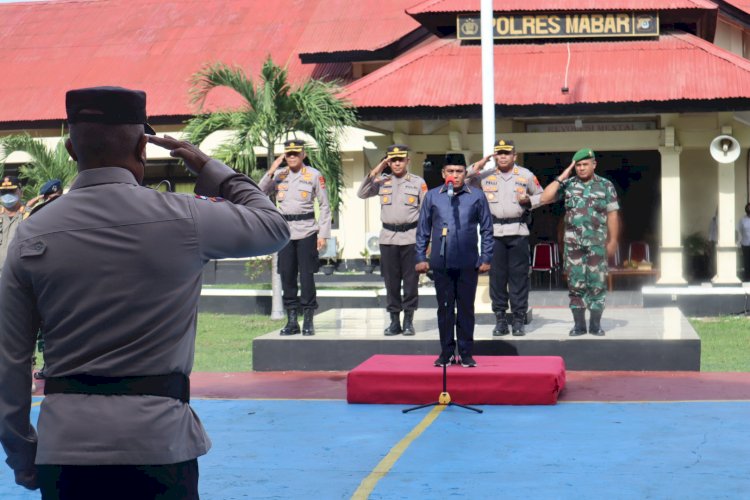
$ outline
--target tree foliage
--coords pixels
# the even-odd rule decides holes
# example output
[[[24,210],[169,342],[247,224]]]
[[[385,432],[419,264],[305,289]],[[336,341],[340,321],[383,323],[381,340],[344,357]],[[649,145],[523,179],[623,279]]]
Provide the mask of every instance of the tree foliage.
[[[28,199],[37,195],[42,185],[50,179],[61,179],[63,186],[69,186],[77,173],[77,165],[70,157],[64,145],[66,136],[62,136],[53,149],[48,148],[44,141],[33,137],[26,133],[6,136],[0,139],[0,165],[4,168],[7,160],[12,152],[26,152],[32,160],[19,168],[19,176],[24,184],[24,198]]]
[[[222,144],[213,155],[234,168],[258,179],[264,174],[257,169],[257,161],[253,148],[260,147],[267,151],[269,163],[274,159],[274,145],[297,133],[304,133],[316,142],[306,148],[311,165],[322,173],[327,183],[330,203],[333,212],[339,207],[343,181],[343,171],[339,154],[339,138],[344,127],[356,125],[355,109],[337,96],[341,89],[337,83],[310,79],[295,87],[289,83],[287,70],[275,64],[269,56],[264,63],[257,81],[247,76],[241,68],[219,63],[208,65],[193,76],[190,100],[202,110],[209,92],[218,87],[226,87],[240,95],[244,101],[242,109],[203,113],[189,120],[185,129],[188,140],[198,145],[214,131],[227,130],[232,132],[231,139]]]

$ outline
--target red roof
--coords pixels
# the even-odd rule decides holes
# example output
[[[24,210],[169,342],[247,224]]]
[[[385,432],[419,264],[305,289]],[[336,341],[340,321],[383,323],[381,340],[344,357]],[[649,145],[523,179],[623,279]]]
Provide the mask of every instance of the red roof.
[[[650,11],[682,9],[717,9],[717,4],[707,0],[556,0],[493,0],[493,10],[497,12],[546,11],[596,11],[619,10],[646,10]],[[480,0],[426,0],[408,9],[408,13],[414,15],[428,13],[459,12],[480,12]]]
[[[725,0],[725,3],[735,7],[740,10],[746,13],[750,13],[750,0]]]
[[[406,8],[414,4],[414,0],[328,0],[321,3],[311,16],[305,20],[306,27],[302,36],[303,53],[337,52],[358,51],[362,50],[371,51],[383,48],[397,41],[410,32],[419,28],[420,24],[405,12]]]
[[[311,12],[331,0],[158,0],[80,0],[6,4],[0,5],[0,18],[4,22],[0,34],[0,62],[4,75],[0,83],[0,122],[55,120],[64,118],[64,94],[67,89],[106,84],[142,89],[148,93],[148,110],[150,117],[194,114],[196,110],[189,102],[190,77],[206,64],[219,61],[242,67],[249,76],[254,77],[269,53],[279,65],[287,65],[292,81],[313,76],[346,77],[350,68],[344,64],[302,65],[298,56],[302,43],[304,12]],[[219,90],[211,94],[210,105],[238,105],[241,101],[233,93]]]
[[[567,95],[561,92],[564,83],[567,58],[567,43],[495,45],[495,94],[497,103],[508,106],[559,105],[590,103],[623,103],[649,101],[709,100],[739,98],[750,99],[750,62],[693,35],[683,33],[665,34],[653,41],[620,41],[573,43],[569,45],[571,53]],[[342,94],[360,108],[452,107],[456,106],[481,105],[481,45],[463,45],[455,39],[433,39],[404,55],[388,65],[350,84]]]

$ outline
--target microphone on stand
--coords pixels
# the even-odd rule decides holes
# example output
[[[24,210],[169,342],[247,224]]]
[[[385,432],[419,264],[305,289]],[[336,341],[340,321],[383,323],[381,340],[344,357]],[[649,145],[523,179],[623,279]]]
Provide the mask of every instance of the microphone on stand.
[[[455,179],[453,175],[450,175],[446,178],[445,183],[447,187],[447,194],[451,199],[454,195],[454,185]]]

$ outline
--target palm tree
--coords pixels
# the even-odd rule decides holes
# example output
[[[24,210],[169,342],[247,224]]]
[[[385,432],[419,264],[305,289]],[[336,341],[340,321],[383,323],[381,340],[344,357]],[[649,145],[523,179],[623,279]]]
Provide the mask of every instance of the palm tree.
[[[244,108],[237,111],[227,110],[198,115],[187,122],[185,133],[191,142],[199,144],[210,134],[219,130],[232,130],[232,137],[214,152],[217,158],[256,179],[260,178],[265,172],[258,170],[253,147],[260,147],[266,150],[269,166],[274,156],[274,146],[290,136],[300,132],[312,138],[317,146],[306,148],[312,166],[320,171],[325,178],[332,212],[336,213],[339,207],[343,185],[343,171],[339,154],[339,139],[344,127],[356,125],[356,112],[348,103],[336,97],[342,88],[336,83],[310,79],[295,87],[289,83],[287,70],[276,65],[269,56],[264,63],[257,83],[248,77],[241,68],[218,63],[206,66],[192,77],[191,101],[202,109],[208,94],[217,87],[226,87],[238,93],[244,101]],[[277,272],[277,259],[275,254],[272,263],[272,287],[273,291],[272,318],[278,319],[283,317],[280,279]]]
[[[45,142],[26,133],[6,136],[0,139],[0,164],[4,169],[7,159],[11,153],[19,151],[27,153],[31,158],[30,162],[20,167],[19,177],[24,178],[24,198],[28,199],[36,195],[43,184],[50,179],[61,179],[63,186],[68,186],[77,174],[77,165],[70,157],[65,147],[65,138],[63,134],[53,150],[48,147]]]

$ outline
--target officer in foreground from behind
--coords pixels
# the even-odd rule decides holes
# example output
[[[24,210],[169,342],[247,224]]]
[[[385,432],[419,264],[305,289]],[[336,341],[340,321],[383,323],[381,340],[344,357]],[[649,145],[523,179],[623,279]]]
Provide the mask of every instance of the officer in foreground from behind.
[[[249,178],[212,159],[188,142],[156,137],[146,121],[146,93],[117,87],[75,89],[66,93],[66,109],[71,134],[65,145],[80,171],[67,194],[54,202],[54,209],[40,211],[19,227],[0,284],[0,438],[17,483],[30,489],[41,488],[43,498],[79,499],[102,498],[198,498],[198,466],[196,458],[208,452],[211,442],[189,403],[189,377],[193,363],[196,317],[203,267],[211,259],[248,257],[276,252],[289,240],[289,227],[272,203]],[[166,148],[197,176],[194,196],[158,192],[143,186],[147,142]],[[46,381],[37,434],[29,419],[31,374],[30,366],[37,330],[41,323],[45,342]]]
[[[400,144],[395,144],[387,147],[386,156],[365,178],[358,191],[358,196],[363,199],[379,195],[380,199],[382,228],[379,238],[381,257],[381,269],[387,292],[387,310],[390,316],[390,325],[385,329],[384,334],[390,336],[402,333],[406,336],[415,335],[413,323],[414,312],[418,306],[418,274],[415,269],[415,253],[416,231],[421,203],[427,191],[427,185],[422,178],[408,172],[410,159],[408,146]],[[403,329],[400,320],[400,311],[404,312]],[[391,169],[391,173],[382,175],[387,166]],[[401,293],[403,284],[403,299]]]
[[[416,269],[420,274],[433,270],[438,305],[437,318],[441,347],[441,353],[434,363],[436,367],[459,362],[454,355],[457,337],[460,362],[464,367],[476,367],[473,357],[473,338],[475,323],[474,305],[479,274],[490,270],[492,257],[493,239],[491,214],[486,198],[481,191],[465,184],[466,164],[463,154],[447,154],[442,172],[446,184],[428,191],[421,208],[416,243]],[[481,255],[478,250],[478,232],[481,233]],[[432,244],[429,258],[427,254],[428,244]]]
[[[485,157],[474,164],[469,175],[471,184],[480,187],[487,198],[492,213],[494,237],[493,258],[490,274],[490,292],[493,313],[496,317],[496,325],[493,331],[493,336],[503,336],[509,333],[506,315],[509,303],[512,314],[512,328],[514,336],[525,336],[525,326],[528,309],[529,281],[529,235],[530,211],[540,205],[542,189],[535,175],[527,169],[516,164],[516,151],[513,140],[498,139],[495,144],[493,155]],[[496,169],[482,170],[491,158],[495,159]]]
[[[291,228],[291,240],[278,254],[278,272],[281,278],[283,297],[283,305],[287,313],[287,324],[280,330],[280,335],[290,335],[299,334],[298,314],[301,307],[303,314],[302,335],[311,335],[315,333],[313,319],[315,310],[318,308],[316,287],[314,275],[319,269],[319,252],[326,246],[326,241],[331,235],[331,214],[325,180],[320,171],[303,163],[306,157],[303,140],[289,140],[284,143],[284,154],[277,157],[259,183],[260,188],[268,195],[274,195],[280,211]],[[316,198],[319,206],[319,215],[317,221],[315,215],[315,202]],[[302,293],[298,296],[298,289]]]
[[[605,333],[601,326],[601,319],[605,305],[608,257],[614,255],[618,246],[619,224],[618,214],[619,206],[616,191],[612,182],[595,174],[597,164],[593,150],[586,148],[576,152],[570,165],[546,187],[542,194],[541,201],[544,205],[563,198],[565,206],[564,259],[568,281],[570,305],[574,319],[574,327],[569,331],[570,336],[579,336],[587,333],[585,314],[587,307],[590,312],[589,334],[602,337]]]

